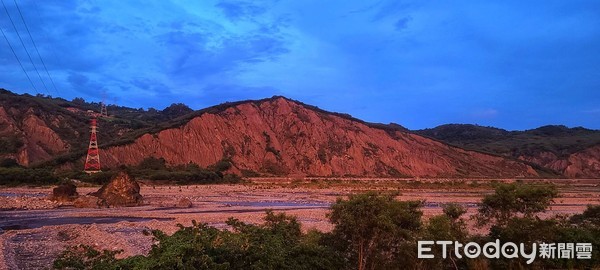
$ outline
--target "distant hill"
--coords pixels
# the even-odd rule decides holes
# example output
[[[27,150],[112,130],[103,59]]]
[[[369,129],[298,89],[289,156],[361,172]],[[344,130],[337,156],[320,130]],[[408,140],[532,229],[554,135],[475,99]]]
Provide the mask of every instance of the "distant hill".
[[[496,154],[528,161],[556,171],[569,177],[600,177],[600,139],[600,131],[580,127],[570,128],[560,125],[550,125],[523,131],[507,131],[502,129],[466,124],[446,124],[434,128],[414,131],[415,133],[467,149]]]
[[[33,96],[27,94],[19,95],[4,89],[0,89],[0,159],[12,158],[22,165],[34,165],[53,160],[58,157],[64,159],[79,157],[85,153],[89,140],[89,123],[92,115],[98,115],[100,108],[100,103],[88,103],[79,97],[70,101],[60,98],[53,98],[39,95]],[[175,104],[162,111],[137,109],[113,105],[108,107],[110,118],[100,118],[98,122],[100,132],[99,137],[101,145],[115,141],[132,139],[142,135],[135,132],[137,131],[155,128],[160,124],[193,111],[183,104]]]
[[[400,126],[367,123],[345,114],[333,113],[283,97],[276,97],[267,99],[223,104],[195,112],[180,119],[167,128],[145,134],[131,142],[104,148],[101,159],[109,166],[138,164],[148,157],[162,157],[171,165],[194,163],[204,166],[214,164],[224,158],[233,162],[233,171],[255,175],[369,176],[422,177],[537,177],[538,173],[531,167],[521,162],[453,147],[407,132]]]
[[[183,104],[174,104],[162,110],[146,110],[110,105],[108,109],[110,117],[99,119],[99,137],[103,166],[137,165],[147,157],[164,158],[168,165],[188,164],[192,162],[205,167],[224,159],[231,161],[235,172],[251,175],[375,176],[412,177],[532,177],[564,175],[571,177],[598,177],[596,152],[600,152],[598,131],[560,126],[549,126],[527,131],[512,131],[472,125],[445,125],[433,129],[410,131],[398,124],[369,123],[346,114],[331,112],[280,96],[265,99],[229,102],[195,111]],[[70,101],[59,98],[15,94],[6,90],[0,90],[0,159],[15,159],[20,165],[81,169],[89,137],[89,114],[98,114],[100,103],[91,103],[79,98]]]

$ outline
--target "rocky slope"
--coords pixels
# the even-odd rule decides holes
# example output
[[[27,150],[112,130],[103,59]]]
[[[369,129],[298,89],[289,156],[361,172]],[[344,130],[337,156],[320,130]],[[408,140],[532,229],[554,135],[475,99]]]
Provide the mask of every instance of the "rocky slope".
[[[600,178],[600,144],[574,153],[567,156],[561,157],[551,152],[542,152],[533,156],[521,156],[520,159],[541,165],[561,173],[565,176],[571,178]]]
[[[3,146],[0,152],[0,158],[12,158],[22,165],[28,165],[35,162],[42,161],[50,159],[56,155],[64,153],[70,149],[71,145],[60,137],[53,128],[58,129],[64,121],[59,117],[55,117],[48,123],[41,118],[33,107],[25,109],[21,109],[9,106],[2,106],[0,109],[0,134]],[[73,134],[76,136],[80,134]]]
[[[201,114],[180,126],[141,136],[132,143],[103,149],[101,159],[105,166],[114,167],[124,164],[135,165],[150,156],[163,158],[171,165],[193,162],[203,166],[209,166],[224,158],[230,159],[237,171],[246,172],[250,171],[273,175],[362,176],[468,177],[534,177],[538,175],[530,166],[503,158],[464,150],[413,134],[393,129],[382,129],[343,115],[327,113],[281,97],[255,102],[240,103],[218,112]]]
[[[89,126],[90,116],[87,111],[101,106],[97,103],[88,103],[78,97],[71,102],[61,98],[54,98],[42,96],[19,95],[4,89],[0,88],[0,163],[7,159],[14,159],[21,165],[28,166],[57,158],[56,156],[72,154],[76,157],[84,153],[89,141]],[[162,111],[133,109],[125,107],[110,106],[111,117],[99,119],[102,141],[108,143],[114,138],[127,139],[127,136],[136,137],[135,131],[151,127],[175,117],[188,113],[192,110],[182,104],[174,104]]]
[[[205,167],[225,158],[233,159],[236,172],[259,173],[275,175],[324,175],[446,176],[491,177],[514,176],[531,176],[536,174],[528,166],[493,156],[504,156],[510,159],[519,159],[569,177],[586,178],[600,177],[599,163],[600,131],[560,126],[547,126],[525,131],[512,131],[472,125],[446,125],[430,129],[410,132],[397,124],[386,125],[366,123],[347,115],[328,112],[283,98],[275,98],[259,101],[247,101],[224,104],[193,112],[183,104],[175,104],[161,111],[109,106],[112,116],[108,119],[99,119],[100,140],[103,164],[113,167],[123,164],[137,164],[147,156],[164,157],[170,164],[197,163]],[[65,165],[61,168],[79,168],[88,143],[89,131],[87,110],[98,107],[98,103],[88,103],[80,99],[69,101],[63,99],[15,94],[0,88],[0,167],[7,158],[14,159],[21,165],[29,166],[42,163],[52,166]],[[492,156],[448,146],[444,143],[479,152],[488,153]]]
[[[587,129],[579,127],[575,128],[568,128],[564,126],[546,126],[535,129],[523,131],[508,131],[491,127],[485,127],[473,125],[451,124],[429,129],[415,131],[416,133],[468,149],[482,151],[519,159],[535,164],[572,178],[600,178],[600,131]]]
[[[575,153],[569,156],[568,161],[568,165],[564,170],[564,174],[569,177],[582,178],[582,177],[593,178],[600,178],[600,145],[598,145]]]

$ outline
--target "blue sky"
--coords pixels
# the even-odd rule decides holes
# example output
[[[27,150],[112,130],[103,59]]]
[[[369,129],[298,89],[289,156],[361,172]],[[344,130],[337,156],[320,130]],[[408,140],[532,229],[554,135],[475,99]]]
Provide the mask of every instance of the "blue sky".
[[[395,122],[414,130],[449,123],[470,123],[511,129],[527,129],[549,124],[560,124],[600,129],[600,1],[330,1],[296,0],[260,1],[219,0],[215,1],[122,1],[16,0],[58,91],[54,90],[44,70],[39,71],[49,90],[44,89],[4,9],[0,5],[0,25],[25,67],[37,89],[33,90],[4,38],[0,35],[0,87],[22,93],[43,93],[68,98],[79,97],[99,101],[106,92],[108,102],[128,106],[161,109],[176,101],[198,109],[223,102],[283,95],[328,110],[347,113],[370,122]],[[36,66],[42,68],[13,0],[3,0]]]

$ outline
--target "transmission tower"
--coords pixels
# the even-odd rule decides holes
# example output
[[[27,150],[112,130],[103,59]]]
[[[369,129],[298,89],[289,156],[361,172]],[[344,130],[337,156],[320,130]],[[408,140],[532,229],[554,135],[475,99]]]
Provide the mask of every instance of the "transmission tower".
[[[100,117],[108,117],[107,111],[107,107],[104,101],[103,102],[102,100],[101,105]]]
[[[84,169],[85,173],[95,173],[101,171],[99,153],[98,145],[97,140],[97,122],[95,118],[91,120],[91,134],[89,146],[85,164]]]
[[[100,104],[101,105],[100,116],[101,117],[108,117],[106,102],[105,103],[106,97],[106,91],[102,91],[102,100]]]

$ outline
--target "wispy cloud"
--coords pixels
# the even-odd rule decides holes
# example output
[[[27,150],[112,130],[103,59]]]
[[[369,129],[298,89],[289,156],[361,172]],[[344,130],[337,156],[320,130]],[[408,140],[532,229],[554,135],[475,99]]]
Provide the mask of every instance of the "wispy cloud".
[[[489,109],[478,110],[474,111],[471,115],[476,118],[493,118],[498,116],[499,112],[498,110],[491,108],[487,108]]]
[[[257,5],[255,1],[250,1],[228,0],[223,0],[218,3],[215,6],[221,9],[226,16],[230,19],[234,20],[251,19],[266,12],[266,7],[259,5]]]
[[[170,103],[192,100],[196,108],[224,101],[284,94],[331,110],[347,112],[370,121],[400,123],[410,128],[422,128],[450,122],[465,122],[476,119],[508,129],[529,128],[546,124],[560,124],[600,128],[597,106],[600,102],[599,78],[600,17],[592,11],[600,9],[600,2],[590,1],[541,5],[524,1],[478,2],[434,2],[379,0],[369,3],[358,1],[282,1],[218,0],[196,1],[102,1],[48,0],[44,1],[19,1],[30,30],[61,95],[67,98],[78,96],[98,100],[102,97],[98,87],[128,106],[164,108]],[[0,38],[0,87],[21,91],[33,91],[4,39]],[[35,72],[11,24],[6,17],[0,17],[0,25],[30,74]],[[9,13],[16,15],[16,7],[8,0]],[[24,35],[24,25],[18,24],[18,30]],[[564,115],[566,108],[573,113]]]
[[[582,112],[589,114],[600,114],[600,108],[597,108],[593,109],[585,110]]]

